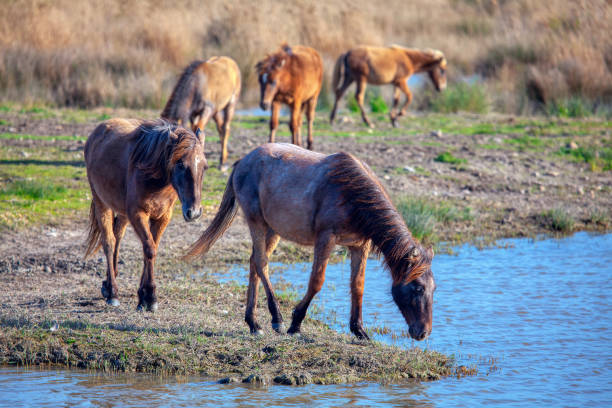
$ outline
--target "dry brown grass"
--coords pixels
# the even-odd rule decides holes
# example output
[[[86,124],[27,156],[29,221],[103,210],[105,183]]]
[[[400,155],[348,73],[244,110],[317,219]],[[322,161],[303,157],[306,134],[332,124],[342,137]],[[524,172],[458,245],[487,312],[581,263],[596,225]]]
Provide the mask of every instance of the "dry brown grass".
[[[205,3],[192,0],[126,1],[14,0],[0,3],[0,99],[25,103],[46,103],[77,106],[114,105],[161,107],[182,67],[193,59],[224,53],[237,60],[245,81],[243,101],[250,104],[257,98],[254,63],[283,41],[307,44],[317,48],[323,55],[328,76],[336,56],[347,48],[361,43],[378,44],[398,43],[410,46],[439,48],[444,51],[451,63],[453,79],[478,72],[487,82],[494,110],[526,112],[532,106],[572,97],[609,104],[612,97],[612,52],[610,3],[605,0],[574,1],[556,0],[542,2],[535,0],[420,0],[411,2],[388,0],[383,3],[363,0],[318,2],[298,0],[292,2],[211,0]]]

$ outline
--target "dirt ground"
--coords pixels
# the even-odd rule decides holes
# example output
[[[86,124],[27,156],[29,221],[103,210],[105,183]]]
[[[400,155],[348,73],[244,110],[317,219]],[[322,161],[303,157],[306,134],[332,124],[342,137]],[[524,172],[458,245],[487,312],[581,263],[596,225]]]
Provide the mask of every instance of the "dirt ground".
[[[349,336],[337,334],[311,318],[304,325],[305,336],[298,339],[273,334],[267,323],[265,339],[251,339],[244,321],[244,286],[229,288],[214,281],[213,272],[236,264],[247,265],[250,243],[248,229],[240,217],[204,259],[188,265],[179,260],[186,247],[196,239],[215,213],[213,205],[200,221],[189,224],[175,216],[162,239],[156,267],[160,307],[157,313],[136,313],[136,293],[142,261],[140,242],[129,228],[121,247],[119,286],[121,306],[115,310],[106,306],[99,292],[106,266],[100,251],[90,260],[83,259],[87,214],[83,210],[49,223],[0,230],[0,324],[4,333],[0,338],[0,363],[52,363],[101,368],[93,363],[103,361],[114,369],[200,372],[215,376],[236,375],[245,379],[261,370],[263,381],[288,375],[295,384],[307,377],[320,382],[409,377],[434,378],[451,373],[448,359],[426,353],[427,368],[420,371],[406,365],[419,359],[402,352],[405,358],[392,367],[385,367],[382,361],[400,351],[386,346],[360,344]],[[355,116],[346,116],[332,129],[322,124],[315,136],[315,149],[325,153],[348,151],[372,166],[394,197],[409,196],[423,197],[431,203],[448,203],[459,209],[468,209],[471,217],[438,224],[436,234],[440,241],[489,243],[500,237],[534,236],[552,231],[541,216],[550,209],[561,208],[575,220],[573,230],[608,230],[612,206],[612,178],[609,171],[591,171],[586,163],[568,160],[553,153],[575,139],[579,145],[593,144],[610,137],[609,122],[597,122],[578,136],[569,132],[572,124],[559,124],[560,133],[548,132],[538,136],[547,141],[543,146],[516,145],[507,141],[531,132],[527,124],[521,134],[454,132],[440,131],[439,123],[417,115],[402,120],[405,131],[392,130],[386,120],[378,120],[376,130],[365,129]],[[45,136],[39,139],[2,138],[0,143],[10,149],[56,147],[72,155],[75,166],[80,166],[84,141],[57,136],[86,136],[94,129],[99,113],[80,121],[65,120],[60,114],[43,118],[17,112],[1,112],[0,133]],[[230,160],[237,159],[268,139],[266,118],[236,119],[229,145]],[[494,116],[462,116],[454,118],[468,130],[491,122],[500,127],[516,124],[521,118]],[[309,261],[311,250],[282,242],[271,260],[284,262]],[[280,359],[275,363],[269,352],[255,353],[251,350],[276,350],[279,345],[279,341],[288,358],[296,358],[295,369],[284,371]],[[113,345],[91,346],[102,331],[106,339],[116,339],[124,355],[103,356]],[[210,130],[206,153],[210,165],[217,164],[219,147]],[[286,321],[299,296],[288,289],[281,302]],[[132,354],[134,339],[144,335],[161,337],[166,348],[155,349],[155,339],[148,339]],[[467,162],[452,164],[433,160],[446,150]],[[306,357],[297,350],[315,342],[321,346]],[[209,361],[202,355],[224,345],[225,351]],[[262,324],[269,319],[262,294],[259,317]],[[332,365],[329,355],[312,356],[326,349],[338,354]],[[286,132],[280,132],[277,142],[289,141]],[[133,112],[113,111],[111,116],[127,116]],[[62,341],[49,337],[55,327]],[[95,357],[86,357],[93,347]],[[155,111],[144,114],[155,118]],[[165,359],[160,369],[158,358]]]

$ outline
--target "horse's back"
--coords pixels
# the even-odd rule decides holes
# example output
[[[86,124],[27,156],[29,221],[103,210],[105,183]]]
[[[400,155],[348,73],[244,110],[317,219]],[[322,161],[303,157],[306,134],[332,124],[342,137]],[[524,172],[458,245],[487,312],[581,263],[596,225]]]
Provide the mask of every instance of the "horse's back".
[[[388,47],[366,46],[358,46],[348,51],[347,59],[350,69],[356,74],[365,76],[370,84],[387,84],[403,76],[410,71],[409,63],[410,63],[400,47],[392,46]]]
[[[328,171],[325,155],[307,150],[291,144],[277,143],[270,143],[258,147],[242,159],[236,166],[233,180],[235,192],[247,219],[256,220],[260,218],[283,238],[306,245],[312,244],[314,239],[313,223],[322,197],[320,197],[321,188],[325,183],[325,176]]]

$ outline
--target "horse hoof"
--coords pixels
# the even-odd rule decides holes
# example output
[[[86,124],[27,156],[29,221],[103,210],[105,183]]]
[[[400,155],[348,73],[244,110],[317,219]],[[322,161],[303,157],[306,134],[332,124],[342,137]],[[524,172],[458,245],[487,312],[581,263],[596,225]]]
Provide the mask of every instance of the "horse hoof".
[[[251,333],[255,336],[263,336],[263,331],[260,329],[258,329]]]
[[[153,302],[153,303],[148,305],[147,310],[151,312],[153,312],[157,311],[158,307],[158,303],[157,302]]]
[[[120,304],[119,300],[115,298],[110,298],[112,299],[107,299],[107,301],[106,301],[108,305],[115,307],[119,306]]]
[[[277,323],[272,323],[272,328],[278,333],[282,333],[284,329],[284,324],[281,322]]]
[[[229,170],[229,166],[226,164],[222,164],[224,165],[220,165],[220,171],[224,173],[228,171]]]
[[[106,281],[105,281],[102,283],[101,290],[102,297],[107,298],[109,298],[110,294],[106,286]]]

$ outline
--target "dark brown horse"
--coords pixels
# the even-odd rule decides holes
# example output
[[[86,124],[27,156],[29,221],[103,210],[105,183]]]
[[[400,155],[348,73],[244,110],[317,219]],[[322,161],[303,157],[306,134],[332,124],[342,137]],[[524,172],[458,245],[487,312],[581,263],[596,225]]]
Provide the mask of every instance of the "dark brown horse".
[[[129,220],[142,243],[144,255],[144,267],[138,292],[140,309],[156,310],[157,306],[153,268],[160,239],[171,218],[175,201],[179,198],[182,204],[183,217],[187,221],[193,221],[201,215],[201,187],[203,175],[207,167],[202,140],[189,130],[162,120],[148,122],[125,119],[110,119],[98,125],[87,140],[84,150],[88,178],[92,194],[89,235],[87,241],[86,257],[95,253],[101,245],[107,258],[107,278],[102,285],[102,294],[110,305],[118,306],[117,267],[119,246]]]
[[[230,125],[241,90],[241,80],[240,71],[236,63],[230,57],[213,57],[206,61],[193,61],[182,73],[161,115],[162,118],[174,121],[186,127],[189,122],[194,132],[199,128],[202,132],[212,116],[215,121],[221,142],[220,167],[223,167],[227,157],[227,144],[230,132]]]
[[[240,204],[249,226],[253,244],[245,319],[252,333],[259,333],[261,329],[255,318],[259,280],[263,281],[274,329],[280,333],[283,321],[268,274],[268,259],[281,237],[303,245],[314,246],[314,261],[306,295],[294,310],[289,333],[298,333],[310,302],[323,285],[328,259],[335,245],[347,246],[351,255],[351,306],[350,329],[358,338],[368,338],[362,323],[362,301],[366,262],[372,247],[383,254],[393,279],[392,295],[409,326],[409,333],[414,339],[422,340],[431,332],[434,282],[431,266],[434,251],[425,249],[415,241],[385,190],[367,165],[345,152],[327,156],[287,144],[266,144],[254,150],[236,164],[230,177],[218,212],[210,225],[188,253],[187,259],[205,254],[230,225]]]
[[[394,84],[393,106],[390,113],[391,124],[397,127],[397,118],[404,115],[412,99],[412,95],[407,84],[407,79],[415,73],[427,72],[435,87],[439,92],[446,87],[446,70],[447,62],[442,52],[428,49],[424,50],[406,48],[395,45],[389,47],[360,46],[350,50],[340,56],[336,62],[333,75],[332,86],[335,93],[335,100],[333,108],[330,114],[330,124],[334,121],[338,102],[351,84],[356,81],[356,99],[360,109],[363,120],[368,126],[372,126],[364,110],[364,97],[367,83],[377,85]],[[406,99],[398,114],[397,110],[402,91],[405,95]]]
[[[308,123],[308,149],[313,149],[313,126],[317,102],[322,84],[323,67],[321,58],[317,51],[309,47],[283,45],[280,50],[257,63],[256,68],[258,72],[261,92],[260,105],[265,111],[271,107],[270,132],[269,141],[274,143],[281,103],[287,104],[290,108],[291,116],[289,124],[292,135],[292,143],[301,146],[301,135],[302,113],[305,109]]]

